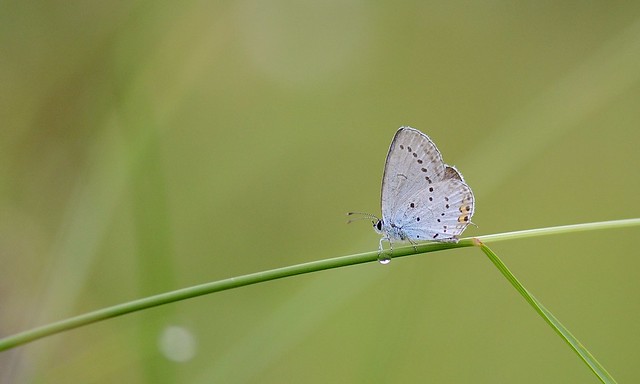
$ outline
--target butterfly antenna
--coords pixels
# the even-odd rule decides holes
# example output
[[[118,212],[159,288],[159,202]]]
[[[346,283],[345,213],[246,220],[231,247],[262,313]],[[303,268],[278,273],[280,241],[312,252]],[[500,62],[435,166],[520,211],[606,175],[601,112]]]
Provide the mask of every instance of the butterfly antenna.
[[[348,220],[347,224],[351,223],[355,221],[364,220],[368,220],[372,219],[379,220],[377,216],[368,213],[360,212],[350,212],[346,214],[349,216],[359,215],[362,217],[357,217]]]

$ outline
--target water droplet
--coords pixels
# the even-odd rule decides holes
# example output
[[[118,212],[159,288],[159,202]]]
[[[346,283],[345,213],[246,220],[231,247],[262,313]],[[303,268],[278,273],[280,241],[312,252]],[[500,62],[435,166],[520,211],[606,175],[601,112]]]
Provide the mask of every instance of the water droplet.
[[[387,255],[383,254],[382,254],[378,256],[378,260],[380,264],[385,265],[389,264],[391,260],[391,257]]]

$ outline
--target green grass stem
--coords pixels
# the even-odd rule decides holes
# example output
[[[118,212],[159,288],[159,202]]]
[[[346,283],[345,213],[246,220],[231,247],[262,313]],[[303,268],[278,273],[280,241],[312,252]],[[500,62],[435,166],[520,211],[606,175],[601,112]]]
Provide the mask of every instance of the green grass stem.
[[[7,350],[49,336],[104,320],[162,305],[217,292],[292,276],[365,263],[378,261],[378,251],[364,253],[321,260],[264,271],[203,284],[160,294],[101,309],[28,330],[0,339],[0,351]],[[462,247],[479,246],[503,274],[536,310],[576,352],[603,382],[616,383],[610,375],[558,320],[535,299],[518,281],[508,269],[484,243],[576,232],[630,227],[640,225],[640,218],[562,226],[482,236],[462,239],[456,243],[426,243],[417,245],[417,252],[412,245],[394,249],[393,258]]]
[[[587,365],[602,382],[612,384],[617,382],[606,370],[564,325],[533,296],[519,281],[511,272],[508,268],[498,257],[494,252],[481,241],[476,239],[476,243],[489,258],[498,269],[534,309],[567,343],[574,351]]]

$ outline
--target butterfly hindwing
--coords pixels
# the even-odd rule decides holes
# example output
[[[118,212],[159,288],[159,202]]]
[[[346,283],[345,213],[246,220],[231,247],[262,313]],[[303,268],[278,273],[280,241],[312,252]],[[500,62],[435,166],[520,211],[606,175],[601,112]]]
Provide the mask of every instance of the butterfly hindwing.
[[[432,184],[433,192],[429,189],[421,191],[411,199],[400,221],[396,225],[402,226],[402,230],[406,235],[407,239],[415,241],[424,240],[439,241],[456,239],[469,224],[473,213],[474,199],[470,188],[460,180],[450,179]]]

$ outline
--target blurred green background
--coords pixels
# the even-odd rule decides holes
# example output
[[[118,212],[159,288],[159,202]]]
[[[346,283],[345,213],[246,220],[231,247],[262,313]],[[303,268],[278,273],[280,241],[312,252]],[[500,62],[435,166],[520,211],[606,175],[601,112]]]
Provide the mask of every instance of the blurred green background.
[[[447,163],[457,165],[474,191],[478,205],[469,236],[524,229],[640,216],[636,199],[640,185],[640,2],[471,2],[259,1],[115,2],[75,1],[0,3],[0,334],[4,336],[81,313],[170,290],[277,267],[377,249],[378,237],[366,222],[347,226],[345,213],[354,210],[379,214],[379,192],[385,155],[394,132],[400,125],[412,125],[434,138]],[[524,301],[478,249],[461,249],[396,260],[384,267],[376,263],[296,277],[201,297],[95,324],[0,353],[0,383],[256,383],[551,382],[574,383],[597,382],[596,377]],[[500,243],[492,247],[526,285],[589,349],[619,382],[639,382],[638,356],[640,299],[638,229],[583,233]]]

